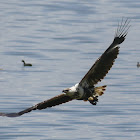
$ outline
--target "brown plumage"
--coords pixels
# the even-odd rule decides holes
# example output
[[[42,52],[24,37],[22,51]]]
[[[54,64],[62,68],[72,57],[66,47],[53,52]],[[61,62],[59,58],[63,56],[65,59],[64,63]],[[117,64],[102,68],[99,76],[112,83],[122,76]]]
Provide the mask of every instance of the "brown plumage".
[[[118,54],[119,54],[119,47],[118,45],[122,43],[125,39],[126,36],[128,32],[128,30],[130,27],[129,22],[130,24],[130,20],[126,19],[127,20],[123,21],[123,18],[122,21],[120,25],[118,25],[117,31],[116,31],[114,39],[112,43],[109,47],[96,61],[87,73],[80,82],[80,85],[83,86],[92,86],[96,84],[103,79],[111,68],[114,63],[115,59],[116,59]],[[122,23],[124,22],[124,24]]]
[[[114,39],[112,43],[105,52],[104,52],[90,69],[80,82],[74,86],[70,88],[63,90],[64,94],[61,94],[50,99],[37,104],[36,105],[26,109],[17,113],[0,113],[0,116],[15,117],[20,116],[33,110],[39,110],[51,107],[64,103],[74,100],[74,99],[88,101],[93,105],[96,105],[98,101],[98,96],[100,96],[104,93],[106,86],[96,87],[95,88],[95,84],[96,84],[104,78],[112,66],[119,52],[119,48],[118,45],[122,43],[125,39],[126,36],[128,32],[130,20],[127,19],[125,20],[122,19],[120,26],[118,23],[118,26]]]
[[[0,116],[15,117],[17,117],[23,115],[23,114],[31,112],[33,110],[37,110],[38,109],[39,110],[51,107],[64,103],[68,102],[72,100],[73,100],[73,99],[65,94],[61,94],[52,98],[39,103],[34,106],[31,107],[17,113],[0,113]]]
[[[91,86],[96,84],[103,79],[111,68],[114,62],[117,57],[117,56],[119,53],[119,47],[116,47],[116,48],[106,55],[106,53],[101,56],[95,63],[84,77],[81,81],[80,83],[82,86],[86,86],[86,85]],[[83,83],[84,85],[82,85]]]

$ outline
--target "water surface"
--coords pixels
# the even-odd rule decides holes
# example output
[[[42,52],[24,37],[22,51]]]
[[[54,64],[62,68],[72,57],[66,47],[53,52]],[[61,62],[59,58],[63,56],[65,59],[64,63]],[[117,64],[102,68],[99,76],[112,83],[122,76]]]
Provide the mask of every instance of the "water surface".
[[[118,2],[113,0],[104,0],[94,1],[88,0],[84,1],[72,0],[71,1],[63,0],[58,1],[54,0],[43,1],[31,0],[30,1],[24,0],[21,1],[17,0],[8,1],[1,0],[0,17],[0,68],[4,70],[0,70],[0,112],[17,112],[61,93],[64,88],[72,86],[81,80],[81,79],[95,61],[111,43],[113,39],[115,30],[118,22],[123,17],[128,17],[132,19],[131,24],[132,26],[126,40],[121,46],[119,55],[112,69],[103,81],[98,85],[108,85],[107,89],[105,93],[99,100],[98,106],[93,106],[87,102],[78,101],[74,101],[58,106],[44,110],[31,112],[20,117],[12,118],[0,117],[0,139],[21,140],[39,139],[44,140],[48,139],[55,140],[91,140],[95,139],[100,140],[132,140],[140,138],[140,85],[140,69],[136,67],[137,61],[140,61],[140,43],[139,39],[140,33],[140,9],[139,11],[140,4],[139,0],[130,1],[130,0]],[[23,67],[22,59],[34,65],[31,67]]]

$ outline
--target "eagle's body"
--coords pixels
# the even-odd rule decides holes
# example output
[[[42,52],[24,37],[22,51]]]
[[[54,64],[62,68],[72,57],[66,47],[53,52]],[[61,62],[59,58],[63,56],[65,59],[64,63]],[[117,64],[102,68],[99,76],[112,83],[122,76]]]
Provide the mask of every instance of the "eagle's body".
[[[106,86],[96,87],[95,86],[96,84],[104,78],[112,66],[119,53],[119,47],[118,45],[122,43],[125,39],[126,36],[128,32],[130,20],[127,19],[125,20],[122,19],[121,23],[118,27],[116,31],[114,39],[112,43],[107,49],[96,61],[87,73],[82,79],[80,82],[69,88],[63,90],[63,93],[48,100],[46,100],[31,107],[17,113],[0,113],[0,116],[16,117],[32,111],[33,110],[39,109],[39,110],[58,105],[64,103],[74,100],[74,99],[79,100],[89,101],[92,105],[96,105],[96,104],[98,101],[98,96],[100,96],[102,95],[104,91]]]
[[[98,101],[97,97],[102,95],[104,90],[105,90],[105,87],[107,86],[95,87],[94,86],[88,87],[84,87],[86,86],[82,87],[78,82],[77,84],[71,87],[64,90],[63,91],[65,94],[66,92],[66,95],[73,99],[80,100],[89,101],[91,104],[96,105],[97,101]]]

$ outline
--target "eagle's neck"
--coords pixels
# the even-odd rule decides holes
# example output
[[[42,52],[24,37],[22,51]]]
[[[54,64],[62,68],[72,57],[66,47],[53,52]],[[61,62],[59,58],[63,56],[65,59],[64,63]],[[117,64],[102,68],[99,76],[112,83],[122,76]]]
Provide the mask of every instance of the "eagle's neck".
[[[68,87],[68,92],[65,94],[67,95],[74,99],[79,99],[83,96],[84,92],[83,90],[79,85],[79,83],[78,83],[73,86],[69,88]]]

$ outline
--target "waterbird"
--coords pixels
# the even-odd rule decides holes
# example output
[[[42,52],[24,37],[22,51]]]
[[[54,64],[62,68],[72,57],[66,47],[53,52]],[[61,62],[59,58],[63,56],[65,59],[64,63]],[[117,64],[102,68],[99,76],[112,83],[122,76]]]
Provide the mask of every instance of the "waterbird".
[[[25,62],[23,59],[22,61],[24,66],[31,66],[33,65],[29,63],[25,63]]]
[[[106,90],[106,84],[105,86],[95,87],[96,84],[103,79],[111,68],[115,61],[119,53],[119,48],[121,47],[117,46],[122,43],[124,41],[130,27],[129,22],[130,24],[130,20],[128,18],[126,19],[122,18],[120,25],[118,22],[118,25],[113,42],[111,44],[105,51],[96,61],[85,75],[80,82],[69,88],[64,89],[61,94],[52,98],[39,103],[31,107],[16,113],[0,113],[0,116],[15,117],[17,117],[30,112],[34,110],[40,110],[44,109],[58,105],[74,100],[78,100],[89,101],[92,105],[96,105],[98,101],[98,97],[104,94],[105,88]]]
[[[140,63],[138,61],[137,63],[137,67],[139,68],[140,67]]]

